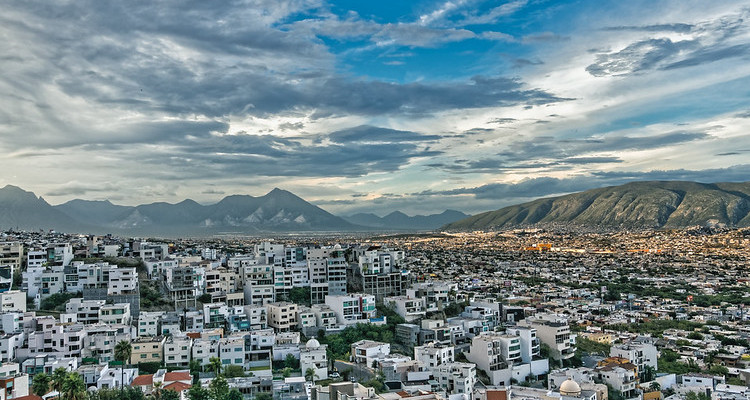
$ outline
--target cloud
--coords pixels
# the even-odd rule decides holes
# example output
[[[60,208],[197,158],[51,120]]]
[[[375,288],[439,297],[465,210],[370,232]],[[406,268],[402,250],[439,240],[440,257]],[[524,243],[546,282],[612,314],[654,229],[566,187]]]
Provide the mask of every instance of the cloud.
[[[606,31],[630,31],[653,32],[668,32],[687,33],[691,31],[695,28],[696,25],[684,23],[673,23],[669,24],[657,24],[637,26],[615,26],[603,28]]]
[[[410,194],[416,196],[454,196],[470,194],[479,199],[494,199],[503,200],[507,203],[520,199],[536,198],[577,192],[607,186],[614,186],[636,181],[663,180],[676,180],[695,181],[705,183],[730,182],[742,182],[747,181],[750,174],[750,164],[745,164],[724,168],[697,170],[687,170],[683,169],[673,170],[629,171],[594,172],[590,174],[575,176],[568,178],[541,177],[524,179],[515,183],[493,183],[475,187],[436,191],[430,190]]]
[[[603,52],[597,51],[596,60],[585,69],[595,77],[629,75],[654,70],[670,70],[695,66],[730,58],[745,57],[750,54],[750,46],[746,42],[747,27],[744,22],[750,14],[750,9],[744,9],[739,12],[712,20],[707,20],[694,24],[677,23],[636,26],[620,26],[603,28],[610,31],[631,31],[658,34],[673,33],[684,34],[687,39],[675,41],[668,37],[655,37],[639,40],[629,44],[620,50]]]
[[[669,39],[664,38],[662,39],[650,39],[637,42],[629,45],[620,51],[607,53],[601,53],[596,56],[596,60],[593,64],[589,65],[586,69],[590,74],[597,77],[626,75],[652,69],[656,67],[664,61],[680,53],[692,48],[695,48],[697,44],[695,41],[684,40],[676,43]]]
[[[364,125],[330,133],[328,137],[331,141],[342,144],[349,143],[398,143],[428,141],[434,141],[442,138],[437,135],[425,135],[414,132],[397,130]]]

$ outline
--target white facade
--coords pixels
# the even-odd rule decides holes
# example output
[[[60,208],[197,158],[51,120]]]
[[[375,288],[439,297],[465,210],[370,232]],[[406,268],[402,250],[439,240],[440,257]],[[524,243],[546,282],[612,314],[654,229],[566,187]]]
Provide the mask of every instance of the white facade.
[[[325,302],[336,315],[339,322],[345,324],[368,323],[370,318],[375,318],[376,314],[375,301],[375,296],[364,294],[352,294],[348,295],[326,295]]]
[[[361,340],[352,344],[351,345],[351,355],[353,363],[364,364],[369,367],[373,366],[373,361],[375,361],[386,358],[390,353],[390,344],[386,343],[369,340]]]

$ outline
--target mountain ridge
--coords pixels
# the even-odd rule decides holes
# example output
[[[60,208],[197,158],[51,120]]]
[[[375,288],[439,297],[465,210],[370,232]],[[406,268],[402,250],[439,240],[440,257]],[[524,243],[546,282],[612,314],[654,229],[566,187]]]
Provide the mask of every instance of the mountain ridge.
[[[734,182],[704,183],[684,181],[642,181],[606,187],[555,197],[543,198],[482,213],[442,226],[443,230],[488,230],[552,224],[566,224],[592,227],[625,228],[677,228],[700,225],[721,225],[731,227],[750,227],[750,182]]]

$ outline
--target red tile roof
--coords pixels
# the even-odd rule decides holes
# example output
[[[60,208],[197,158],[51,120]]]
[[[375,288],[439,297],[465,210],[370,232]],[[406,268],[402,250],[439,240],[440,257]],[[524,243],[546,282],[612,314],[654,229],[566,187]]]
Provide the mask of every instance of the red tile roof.
[[[134,378],[131,384],[131,386],[152,386],[153,384],[153,374],[149,374],[151,375],[140,375]]]
[[[192,377],[190,376],[189,372],[169,372],[165,374],[164,381],[166,383],[177,381],[192,381]]]
[[[181,392],[189,389],[193,386],[190,384],[186,384],[182,382],[174,382],[169,384],[164,387],[165,390],[172,390],[177,392]]]

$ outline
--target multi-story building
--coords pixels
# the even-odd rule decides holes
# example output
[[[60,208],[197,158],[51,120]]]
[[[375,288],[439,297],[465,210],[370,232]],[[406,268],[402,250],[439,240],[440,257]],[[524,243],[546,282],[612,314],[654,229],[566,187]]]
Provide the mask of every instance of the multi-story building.
[[[541,348],[540,345],[540,341],[537,337],[537,333],[535,328],[521,326],[517,326],[506,329],[506,333],[519,338],[521,357],[522,362],[529,363],[534,359],[539,357]]]
[[[384,358],[390,354],[390,344],[386,343],[369,340],[361,340],[351,344],[351,352],[352,362],[359,364],[364,364],[369,367],[373,365],[373,362]]]
[[[198,361],[201,366],[205,366],[210,364],[210,359],[214,357],[219,357],[219,340],[199,338],[194,340],[192,347],[192,359]]]
[[[164,347],[167,338],[163,336],[157,336],[155,337],[140,337],[132,341],[132,351],[130,360],[130,364],[134,365],[140,363],[152,362],[163,363]]]
[[[173,336],[168,337],[164,345],[164,362],[166,367],[185,367],[189,366],[192,348],[192,339],[187,336]]]
[[[423,363],[427,368],[433,368],[445,363],[451,363],[455,361],[454,356],[455,348],[452,346],[444,346],[434,342],[421,346],[414,347],[414,359]]]
[[[654,344],[646,342],[632,342],[630,343],[615,345],[610,348],[610,357],[619,357],[627,359],[638,367],[638,372],[644,372],[647,366],[653,368],[654,372],[658,368],[657,363],[658,351],[654,345]]]
[[[450,362],[441,364],[433,369],[434,382],[433,391],[440,392],[444,392],[448,395],[466,395],[471,396],[474,390],[474,386],[477,381],[476,370],[476,366],[470,363],[454,362]]]
[[[268,319],[268,326],[272,328],[277,332],[286,332],[297,326],[297,320],[298,304],[287,302],[276,302],[266,304]]]
[[[350,294],[348,295],[327,295],[325,298],[325,303],[336,315],[339,322],[343,324],[353,324],[367,322],[376,317],[375,298],[373,295],[361,294]]]
[[[326,295],[343,295],[347,293],[347,263],[344,256],[344,252],[340,245],[336,245],[333,247],[327,247],[307,249],[306,258],[310,276],[311,300],[312,304],[319,304],[325,302]]]
[[[244,335],[233,335],[219,340],[219,357],[221,360],[222,365],[239,365],[246,369],[245,360],[245,339]]]
[[[26,312],[27,309],[26,304],[26,294],[19,290],[13,290],[11,291],[0,292],[0,311],[4,313],[16,311],[21,312]]]
[[[132,320],[129,303],[118,303],[114,304],[106,304],[101,306],[98,311],[99,315],[99,322],[106,324],[130,325]]]
[[[85,300],[81,298],[71,298],[66,304],[66,314],[75,314],[77,322],[86,325],[99,323],[99,310],[106,304],[106,300]]]
[[[267,308],[264,306],[244,306],[245,313],[249,324],[249,330],[253,330],[266,329],[268,326]]]
[[[24,248],[22,243],[18,242],[0,242],[0,292],[10,290],[12,286],[13,276],[16,271],[21,271]]]
[[[389,296],[404,296],[409,283],[409,272],[400,268],[404,258],[404,251],[391,251],[377,248],[361,247],[355,249],[353,253],[356,258],[357,262],[352,271],[352,286],[356,289],[375,296],[376,300],[380,301]]]
[[[252,305],[262,306],[268,303],[275,301],[275,292],[273,272],[274,265],[264,264],[256,264],[252,265],[243,265],[241,268],[241,276],[243,283],[243,287],[245,298],[245,304]]]
[[[566,318],[560,315],[552,314],[539,314],[525,319],[519,322],[519,326],[528,326],[537,330],[537,337],[545,344],[550,347],[550,355],[557,360],[569,359],[575,355],[575,343],[576,335],[570,331],[570,327]]]
[[[163,312],[141,312],[138,319],[138,329],[137,336],[141,337],[146,336],[157,336],[163,334],[162,330],[160,329],[160,325],[161,319],[164,314]]]
[[[338,324],[336,312],[331,309],[327,304],[314,304],[311,308],[315,314],[316,322],[317,327],[323,329],[331,329],[335,328]]]
[[[423,298],[425,301],[425,307],[427,312],[431,312],[442,311],[447,306],[451,304],[451,293],[456,293],[458,290],[458,283],[438,282],[432,281],[434,282],[427,282],[413,283],[411,288],[406,289],[406,296],[413,298]]]
[[[426,313],[426,304],[425,299],[421,297],[397,296],[393,296],[391,297],[385,297],[384,302],[391,307],[402,317],[408,322],[411,322],[425,317]]]

